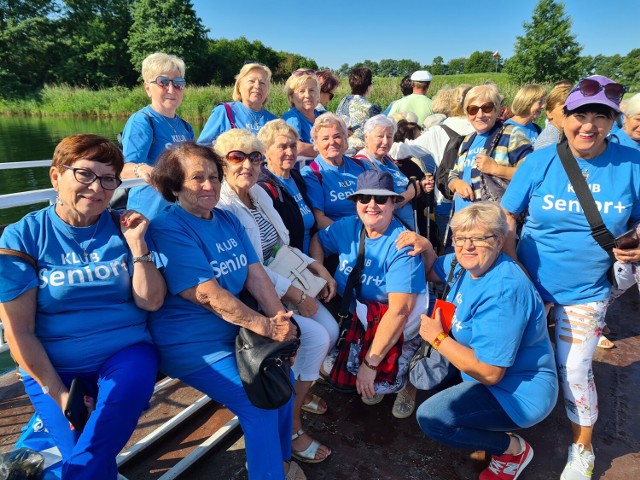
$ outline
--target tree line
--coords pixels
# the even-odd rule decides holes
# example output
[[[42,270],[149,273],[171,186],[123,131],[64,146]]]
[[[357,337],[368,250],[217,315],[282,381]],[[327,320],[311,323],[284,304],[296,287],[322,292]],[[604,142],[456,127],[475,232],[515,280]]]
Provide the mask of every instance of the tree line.
[[[259,41],[250,42],[244,36],[234,40],[208,38],[208,30],[197,15],[190,0],[33,0],[0,0],[0,80],[4,88],[0,90],[0,97],[34,92],[47,83],[99,88],[117,85],[131,87],[140,81],[140,65],[145,56],[156,51],[162,51],[180,56],[186,61],[188,82],[198,85],[214,84],[227,85],[233,82],[235,75],[246,60],[258,61],[271,67],[276,81],[285,79],[297,68],[319,68],[314,60],[294,53],[273,50]],[[475,51],[468,57],[453,58],[446,63],[442,56],[436,56],[430,64],[425,65],[410,59],[364,60],[353,65],[343,64],[335,73],[345,78],[353,67],[367,66],[379,77],[402,77],[420,69],[426,69],[435,75],[454,75],[468,73],[505,72],[517,83],[551,83],[564,79],[574,80],[593,73],[605,75],[625,84],[632,90],[640,90],[640,48],[633,49],[627,54],[585,56],[571,31],[571,19],[566,15],[563,3],[552,0],[540,0],[533,11],[531,21],[523,24],[524,34],[516,38],[513,57],[506,59],[489,51]]]

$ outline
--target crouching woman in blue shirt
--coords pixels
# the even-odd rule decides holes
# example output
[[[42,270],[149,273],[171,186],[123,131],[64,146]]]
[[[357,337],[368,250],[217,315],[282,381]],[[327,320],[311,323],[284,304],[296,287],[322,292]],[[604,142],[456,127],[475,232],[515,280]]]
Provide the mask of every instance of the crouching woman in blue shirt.
[[[62,479],[85,480],[115,480],[117,476],[116,456],[128,440],[153,391],[158,361],[147,326],[147,311],[157,310],[162,304],[166,290],[164,280],[155,265],[145,235],[149,222],[143,215],[129,209],[119,214],[106,211],[114,191],[121,183],[119,176],[124,166],[123,153],[107,139],[96,135],[73,135],[62,140],[55,150],[50,171],[51,182],[58,195],[56,204],[29,214],[5,230],[0,241],[1,248],[28,255],[22,258],[10,255],[0,255],[0,313],[12,354],[19,365],[25,389],[37,413],[52,436],[62,455]],[[82,433],[73,429],[63,413],[69,397],[69,388],[74,378],[78,378],[86,388],[85,402],[92,411]]]
[[[533,285],[515,261],[500,252],[509,226],[500,207],[493,203],[479,202],[468,206],[454,216],[451,225],[457,262],[447,300],[456,306],[450,336],[443,331],[439,308],[435,313],[435,319],[422,315],[420,335],[461,371],[463,382],[432,396],[418,408],[417,419],[423,431],[432,438],[449,446],[474,450],[483,449],[492,455],[491,465],[480,474],[480,480],[517,478],[533,457],[532,447],[518,435],[504,433],[532,426],[543,420],[555,406],[558,392],[557,375],[551,343],[548,335],[543,302]],[[442,282],[447,278],[454,255],[439,257],[428,273],[428,280]],[[399,246],[405,245],[407,239],[400,238]]]

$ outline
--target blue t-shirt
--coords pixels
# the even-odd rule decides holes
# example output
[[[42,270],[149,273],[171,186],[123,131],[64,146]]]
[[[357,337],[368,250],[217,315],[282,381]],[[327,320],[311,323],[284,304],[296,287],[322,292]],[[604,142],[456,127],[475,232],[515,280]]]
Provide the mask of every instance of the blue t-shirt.
[[[618,140],[618,144],[640,150],[640,143],[632,139],[623,129],[619,129],[615,134]]]
[[[303,251],[308,254],[310,241],[310,231],[316,221],[310,208],[306,203],[303,196],[296,185],[295,180],[291,177],[287,179],[277,176],[278,180],[281,184],[294,199],[296,201],[303,219],[304,232],[303,247]]]
[[[608,299],[611,286],[605,275],[611,263],[608,255],[595,241],[591,235],[591,230],[559,158],[555,148],[544,148],[530,154],[516,172],[500,204],[511,213],[527,212],[517,252],[519,259],[526,268],[542,297],[546,301],[564,305],[578,304]],[[576,159],[585,176],[605,224],[615,237],[628,229],[627,225],[640,219],[640,151],[609,142],[604,153],[590,160]]]
[[[209,310],[179,296],[181,292],[212,279],[216,280],[221,287],[236,295],[243,289],[248,273],[248,266],[259,261],[242,225],[232,213],[217,208],[213,210],[213,219],[206,220],[190,214],[177,205],[170,205],[151,222],[151,236],[156,243],[163,264],[162,271],[167,283],[168,293],[162,308],[150,315],[150,328],[154,341],[161,353],[161,371],[172,377],[180,377],[192,373],[234,353],[234,343],[239,327],[224,320]]]
[[[124,128],[122,142],[125,161],[129,163],[145,163],[153,167],[159,156],[165,149],[173,144],[179,143],[194,139],[194,133],[192,127],[177,116],[170,118],[164,116],[147,105],[129,118]],[[162,208],[169,204],[158,191],[149,185],[132,188],[129,193],[127,208],[138,211],[151,220]],[[152,129],[149,118],[153,124]]]
[[[388,303],[388,293],[409,293],[416,294],[426,292],[426,283],[422,258],[418,255],[413,257],[407,254],[412,250],[408,246],[398,251],[395,241],[400,233],[406,230],[397,219],[393,219],[385,232],[378,238],[369,238],[365,235],[365,257],[360,295],[357,300]],[[362,225],[362,221],[355,215],[339,220],[319,232],[318,238],[326,254],[339,254],[339,264],[334,276],[338,286],[338,292],[342,295],[346,286],[347,279],[356,262]]]
[[[343,156],[343,164],[339,167],[328,164],[319,154],[315,159],[322,180],[321,181],[309,165],[300,170],[307,187],[307,195],[312,207],[322,211],[329,218],[334,221],[346,216],[356,215],[355,203],[347,198],[356,191],[358,175],[370,168],[363,162],[358,163],[347,156]]]
[[[517,122],[512,119],[507,119],[503,124],[512,124],[520,128],[530,142],[531,144],[535,144],[535,140],[539,137],[539,133],[534,122],[531,122],[525,125]]]
[[[233,120],[237,128],[246,129],[255,134],[268,122],[277,118],[274,114],[264,109],[257,112],[250,109],[241,102],[228,102],[231,108]],[[218,136],[232,128],[224,105],[217,105],[213,109],[198,138],[197,143],[209,146],[216,140]]]
[[[294,127],[300,136],[300,141],[307,143],[313,143],[311,136],[311,129],[313,126],[314,122],[310,121],[298,110],[294,106],[283,114],[282,119],[286,121],[286,123]],[[320,111],[314,110],[314,115],[316,118],[320,115]]]
[[[446,300],[456,305],[451,331],[457,342],[472,349],[476,358],[486,364],[506,368],[503,378],[496,384],[487,387],[512,420],[522,428],[527,428],[539,422],[549,414],[556,404],[558,389],[557,373],[552,346],[549,338],[543,302],[534,287],[519,266],[506,255],[501,254],[492,268],[481,277],[474,279],[465,271],[452,287]],[[442,281],[446,281],[454,253],[439,258],[434,265],[434,271]],[[478,381],[462,372],[463,381]],[[458,264],[454,275],[455,279],[462,268]]]
[[[485,146],[488,136],[488,132],[481,134],[477,134],[468,151],[465,158],[462,179],[470,185],[472,185],[472,178],[481,174],[477,169],[475,159],[477,155]],[[473,201],[468,199],[462,199],[459,195],[454,195],[454,203],[455,211],[458,212],[467,206],[473,203]]]
[[[147,327],[147,312],[138,308],[132,298],[131,279],[133,272],[132,258],[125,240],[119,232],[109,212],[103,212],[96,224],[88,227],[72,227],[61,220],[55,212],[54,205],[27,215],[17,223],[7,227],[0,240],[0,246],[24,252],[32,256],[37,262],[37,272],[24,261],[11,256],[0,255],[0,302],[11,301],[32,288],[37,288],[37,306],[35,320],[35,334],[42,344],[55,369],[60,372],[92,373],[97,371],[106,360],[122,349],[141,342],[152,342]],[[87,250],[85,257],[79,244]]]

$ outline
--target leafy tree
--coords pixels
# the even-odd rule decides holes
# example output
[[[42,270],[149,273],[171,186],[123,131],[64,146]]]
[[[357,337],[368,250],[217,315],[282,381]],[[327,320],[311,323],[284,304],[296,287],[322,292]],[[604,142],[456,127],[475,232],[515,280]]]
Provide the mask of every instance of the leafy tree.
[[[58,59],[61,50],[58,46],[57,34],[58,22],[54,17],[58,10],[58,5],[55,0],[0,0],[0,81],[4,87],[0,90],[0,95],[22,94],[33,90],[53,79],[51,67]]]
[[[93,87],[102,87],[117,84],[134,85],[139,74],[131,67],[126,44],[121,40],[127,36],[132,23],[131,12],[132,0],[65,0],[65,15],[61,20],[61,30],[65,33],[61,37],[61,42],[64,47],[64,58],[55,66],[56,81]]]
[[[421,66],[419,62],[407,59],[402,59],[398,61],[397,74],[398,77],[403,77],[411,74],[417,70],[420,70]]]
[[[337,71],[336,70],[336,75],[343,78],[347,76],[348,76],[349,72],[351,68],[347,63],[343,63]]]
[[[378,64],[378,76],[383,77],[395,77],[399,76],[397,72],[398,72],[398,61],[391,59],[382,59]]]
[[[442,56],[436,56],[433,60],[432,64],[429,70],[434,75],[445,75],[446,73],[446,65],[444,64],[444,60]]]
[[[179,56],[185,61],[190,81],[196,83],[204,83],[208,80],[203,73],[201,66],[206,66],[209,59],[204,57],[207,51],[207,31],[201,20],[197,15],[190,0],[135,0],[133,11],[133,22],[127,40],[128,49],[131,57],[131,61],[136,71],[139,71],[143,59],[150,54],[159,51]]]
[[[623,74],[622,81],[627,87],[633,91],[637,91],[640,87],[640,47],[632,50],[623,58],[621,63]]]
[[[464,73],[479,73],[492,72],[496,71],[497,58],[494,58],[492,52],[488,51],[474,51],[466,61],[464,65]]]
[[[447,70],[447,74],[450,75],[460,74],[465,73],[465,64],[467,59],[463,57],[455,58],[450,60],[448,64]]]
[[[564,4],[551,0],[540,0],[534,9],[531,22],[523,24],[525,32],[525,36],[518,36],[514,49],[515,53],[506,63],[504,71],[519,83],[542,82],[553,82],[563,79],[577,79],[580,72],[580,64],[579,59],[582,48],[576,41],[576,37],[571,33],[571,19],[565,15]]]

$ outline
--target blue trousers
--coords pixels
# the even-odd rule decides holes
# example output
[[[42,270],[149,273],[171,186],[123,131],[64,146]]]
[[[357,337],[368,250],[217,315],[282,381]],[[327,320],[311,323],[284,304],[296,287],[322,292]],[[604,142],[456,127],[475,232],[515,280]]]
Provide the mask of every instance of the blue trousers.
[[[493,455],[502,455],[509,447],[510,437],[505,432],[521,429],[518,425],[514,423],[488,389],[480,383],[465,381],[432,396],[419,406],[416,414],[419,425],[425,434],[435,440],[448,446],[473,450],[484,450]]]
[[[112,356],[94,373],[59,373],[64,384],[69,387],[74,377],[82,378],[96,396],[96,407],[90,416],[82,434],[70,429],[70,424],[59,407],[51,396],[42,393],[42,388],[34,379],[23,371],[23,381],[25,389],[36,411],[53,438],[62,455],[62,480],[115,480],[117,476],[116,456],[126,444],[137,424],[141,412],[147,407],[154,387],[158,365],[158,355],[154,345],[143,343],[125,348]]]
[[[276,410],[267,410],[256,407],[249,401],[241,382],[235,357],[231,355],[194,373],[181,377],[182,381],[199,390],[224,405],[237,416],[244,433],[248,471],[250,480],[284,480],[283,461],[288,461],[291,457],[292,413],[293,405],[293,396],[288,403]]]

